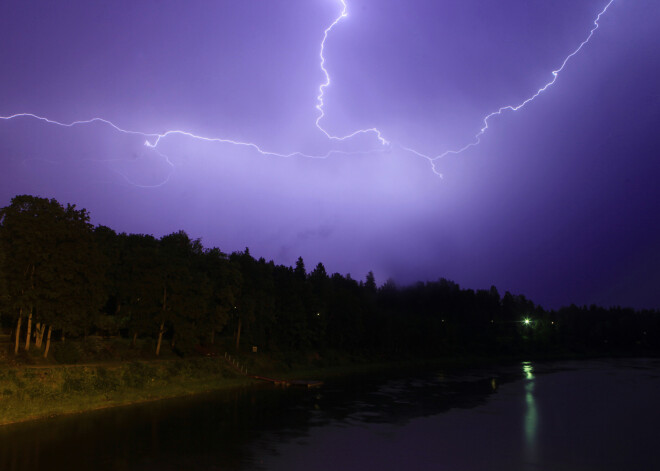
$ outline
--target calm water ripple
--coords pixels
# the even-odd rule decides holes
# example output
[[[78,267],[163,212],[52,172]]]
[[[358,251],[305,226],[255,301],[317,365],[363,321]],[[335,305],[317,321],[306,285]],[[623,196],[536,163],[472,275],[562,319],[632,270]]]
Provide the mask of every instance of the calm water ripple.
[[[437,372],[391,377],[370,377],[332,382],[317,390],[277,389],[264,386],[44,420],[0,428],[0,469],[8,471],[53,470],[303,470],[505,470],[647,470],[656,469],[657,426],[660,421],[660,360],[637,359],[534,364],[529,362],[497,368]]]

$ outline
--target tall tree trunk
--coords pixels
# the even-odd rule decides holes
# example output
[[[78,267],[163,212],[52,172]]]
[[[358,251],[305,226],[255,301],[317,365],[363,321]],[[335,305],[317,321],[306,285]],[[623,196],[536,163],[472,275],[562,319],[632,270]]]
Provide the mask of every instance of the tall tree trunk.
[[[157,346],[156,351],[156,356],[158,356],[160,351],[162,340],[163,335],[164,331],[164,322],[162,322],[159,331]]]
[[[138,334],[137,331],[134,331],[133,339],[132,342],[132,346],[134,347],[136,346],[136,342]]]
[[[46,345],[43,357],[46,358],[48,354],[50,345],[52,329],[52,327],[53,326],[49,325],[47,338]]]
[[[39,347],[38,341],[37,341],[39,333],[41,327],[41,323],[39,322],[37,322],[35,326],[35,328],[33,332],[33,335],[36,347]]]
[[[22,319],[22,310],[23,309],[19,310],[19,317],[17,323],[16,331],[15,348],[15,355],[19,354],[18,353],[19,347],[20,334]]]
[[[31,336],[32,319],[33,313],[33,306],[30,306],[30,308],[27,327],[27,331],[25,347],[25,351],[29,351]],[[36,266],[32,265],[32,271],[30,277],[31,289],[34,290],[34,275],[35,267]]]
[[[30,311],[28,319],[27,329],[27,333],[25,346],[25,350],[28,351],[29,350],[31,337],[32,312]]]
[[[242,320],[240,316],[239,316],[237,329],[236,338],[236,349],[238,352],[240,341],[241,332],[242,324]]]
[[[163,296],[162,311],[163,319],[160,326],[157,345],[156,352],[156,356],[158,356],[160,351],[164,329],[164,322],[166,310],[167,293],[167,289],[164,285]]]
[[[36,347],[40,349],[42,347],[42,343],[46,325],[41,323],[37,325],[37,333],[35,343]]]

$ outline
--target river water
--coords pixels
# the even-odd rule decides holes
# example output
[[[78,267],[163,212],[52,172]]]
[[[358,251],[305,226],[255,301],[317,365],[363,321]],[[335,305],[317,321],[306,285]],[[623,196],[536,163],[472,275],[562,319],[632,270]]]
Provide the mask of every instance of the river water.
[[[4,471],[61,470],[329,470],[507,470],[643,470],[660,469],[658,446],[660,435],[660,359],[638,359],[555,363],[523,363],[504,367],[373,376],[328,382],[315,390],[279,389],[267,385],[236,390],[0,427],[0,469]]]

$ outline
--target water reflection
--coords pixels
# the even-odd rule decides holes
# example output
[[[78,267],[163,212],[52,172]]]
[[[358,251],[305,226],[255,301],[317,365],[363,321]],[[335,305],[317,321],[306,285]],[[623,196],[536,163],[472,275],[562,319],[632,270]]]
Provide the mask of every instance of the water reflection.
[[[525,455],[529,461],[536,462],[537,454],[537,441],[538,413],[534,394],[535,382],[534,368],[531,362],[523,362],[522,366],[525,379],[525,401],[526,407],[524,417],[525,445]]]
[[[310,415],[305,411],[290,410],[286,416],[281,416],[278,406],[290,408],[291,404],[282,401],[282,392],[262,389],[240,390],[191,398],[173,400],[88,413],[83,415],[62,417],[0,428],[0,471],[19,471],[64,469],[71,470],[157,470],[161,471],[191,469],[198,470],[230,469],[253,469],[253,457],[248,445],[263,431],[292,423],[306,423]],[[257,401],[262,407],[252,407]]]
[[[459,469],[464,471],[549,469],[576,470],[654,469],[652,456],[643,450],[653,450],[660,415],[655,403],[660,395],[660,362],[633,363],[644,369],[608,364],[570,366],[526,363],[491,369],[364,377],[327,383],[321,390],[278,389],[259,387],[42,421],[0,428],[0,471],[67,470],[247,470],[262,469],[291,471],[313,467],[316,471],[343,469],[416,470]]]
[[[185,469],[258,469],[263,454],[270,455],[276,454],[280,444],[298,441],[308,436],[309,430],[340,424],[345,427],[363,424],[393,424],[401,428],[415,418],[437,415],[452,409],[469,409],[485,403],[488,397],[495,392],[498,382],[490,372],[446,373],[397,377],[385,379],[382,375],[335,381],[318,390],[276,389],[269,387],[246,388],[228,392],[101,411],[75,416],[62,417],[0,428],[0,471],[22,471],[63,468],[70,469],[121,470],[126,469],[163,471]]]

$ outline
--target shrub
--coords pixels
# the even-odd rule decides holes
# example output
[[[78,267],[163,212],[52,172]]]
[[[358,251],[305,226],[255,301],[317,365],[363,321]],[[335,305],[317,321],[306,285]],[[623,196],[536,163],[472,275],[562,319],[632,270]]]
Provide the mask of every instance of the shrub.
[[[53,355],[59,363],[68,364],[74,364],[78,362],[82,358],[83,354],[82,350],[78,344],[73,342],[65,342],[56,344],[53,349]]]
[[[99,367],[96,372],[93,382],[94,389],[98,391],[102,391],[107,392],[112,391],[116,391],[120,384],[120,380],[118,376],[114,371],[101,367]]]
[[[183,362],[176,360],[177,361],[173,361],[167,362],[165,367],[167,374],[167,376],[171,378],[172,377],[177,376],[182,370],[183,366]]]
[[[21,379],[17,374],[15,370],[12,369],[7,371],[7,379],[14,383],[20,391],[24,386],[25,388],[25,382],[21,380]]]
[[[128,364],[123,374],[123,381],[127,386],[139,389],[142,389],[155,375],[155,369],[152,367],[143,363],[137,362],[133,362]]]
[[[182,335],[177,337],[176,344],[174,348],[174,353],[183,358],[184,357],[195,354],[195,348],[198,343],[194,336]]]
[[[191,374],[197,377],[202,378],[209,375],[213,375],[222,374],[223,369],[223,365],[220,360],[217,359],[199,358],[198,359],[188,360],[192,368]]]
[[[138,343],[139,351],[141,355],[149,356],[154,354],[156,347],[156,342],[150,338],[146,338]]]
[[[95,337],[90,337],[82,344],[82,348],[84,357],[96,360],[109,360],[114,359],[114,354],[110,343]]]
[[[79,392],[83,391],[87,388],[84,371],[78,371],[71,369],[64,369],[64,380],[62,386],[62,390],[64,393]]]

